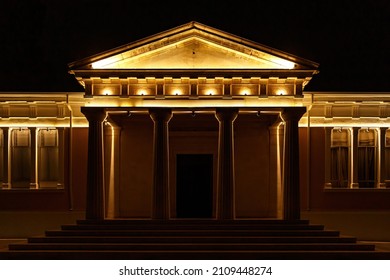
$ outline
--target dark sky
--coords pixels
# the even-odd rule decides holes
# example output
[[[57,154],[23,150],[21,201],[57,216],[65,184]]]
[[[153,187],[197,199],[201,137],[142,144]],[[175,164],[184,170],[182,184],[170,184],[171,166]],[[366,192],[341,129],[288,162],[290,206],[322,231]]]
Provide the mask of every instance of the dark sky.
[[[211,0],[203,1],[178,1],[124,0],[66,0],[0,0],[0,91],[81,91],[82,89],[68,73],[68,63],[169,29],[193,20],[251,40],[319,63],[320,74],[316,75],[305,90],[314,91],[390,91],[390,1],[379,0],[363,1],[317,1],[313,0],[309,1]]]

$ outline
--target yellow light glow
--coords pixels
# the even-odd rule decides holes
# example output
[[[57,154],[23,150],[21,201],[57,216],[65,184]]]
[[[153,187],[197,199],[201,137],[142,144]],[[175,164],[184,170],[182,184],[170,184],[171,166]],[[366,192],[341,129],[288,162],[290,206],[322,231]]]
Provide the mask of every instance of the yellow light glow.
[[[144,96],[148,94],[147,93],[144,89],[140,89],[136,91],[136,95]]]
[[[107,218],[114,218],[115,214],[114,206],[115,202],[115,166],[115,139],[116,135],[115,134],[115,130],[113,126],[109,121],[108,124],[111,128],[111,142],[110,161],[109,180],[108,186],[107,205]]]
[[[178,95],[183,95],[183,91],[179,88],[175,88],[177,89],[173,89],[171,94],[173,95],[180,96]]]
[[[190,89],[190,88],[189,84],[165,84],[164,87],[164,94],[170,96],[182,96],[189,95]]]
[[[149,107],[195,107],[199,106],[214,107],[221,106],[226,107],[230,106],[253,107],[274,107],[297,106],[301,107],[304,106],[303,99],[298,99],[291,96],[270,96],[267,98],[241,98],[223,99],[219,91],[215,90],[211,94],[218,93],[210,96],[206,94],[200,96],[196,99],[182,98],[174,100],[169,98],[165,99],[153,98],[130,98],[108,97],[100,96],[102,97],[88,99],[84,106],[91,107]],[[218,96],[221,98],[214,98]],[[207,91],[203,92],[207,94]]]
[[[113,95],[113,91],[109,88],[104,89],[102,90],[103,94],[103,95],[108,96]]]
[[[91,65],[93,69],[100,69],[105,68],[109,65],[113,63],[117,62],[118,58],[116,56],[112,56],[105,59],[100,60],[96,62],[92,63],[92,65]]]
[[[337,118],[327,119],[323,117],[310,117],[310,127],[341,127],[345,128],[356,127],[390,127],[390,120],[377,117],[362,117],[358,119],[346,118]],[[300,119],[299,126],[302,127],[307,126],[308,120],[306,115]]]
[[[65,127],[69,127],[69,119],[53,120],[38,120],[34,119],[26,120],[28,119],[22,120],[18,120],[14,119],[8,120],[2,119],[2,127],[42,127],[46,128]]]
[[[291,98],[287,98],[269,99],[249,98],[245,99],[211,99],[205,98],[203,99],[188,99],[174,100],[170,99],[160,100],[142,100],[142,105],[139,103],[140,107],[178,107],[176,108],[185,107],[274,107],[297,106],[302,106],[302,102],[299,102]]]
[[[215,88],[204,88],[206,89],[202,89],[198,91],[198,95],[203,96],[212,96],[219,95],[219,91]]]
[[[93,95],[104,96],[106,96],[119,95],[120,91],[120,85],[114,84],[96,84],[94,85],[93,86]]]
[[[277,215],[278,217],[282,217],[283,209],[283,200],[282,202],[283,196],[282,194],[283,190],[283,179],[282,181],[283,172],[282,153],[281,148],[283,143],[281,137],[280,138],[281,132],[281,126],[284,126],[283,122],[281,122],[277,125],[276,134],[276,158],[277,156],[276,162],[277,166],[276,171],[277,175],[276,173],[277,197]]]
[[[270,60],[282,66],[281,68],[288,69],[293,69],[295,67],[295,63],[292,62],[284,59],[274,57],[274,58]]]
[[[128,50],[113,56],[92,63],[92,69],[126,69],[131,68],[140,69],[153,68],[157,69],[170,68],[182,69],[185,68],[197,68],[201,69],[208,68],[232,68],[230,63],[234,62],[234,68],[259,69],[293,69],[295,65],[293,62],[276,56],[269,53],[250,49],[243,50],[241,45],[230,42],[224,44],[219,42],[218,43],[205,39],[199,34],[193,34],[193,35],[174,43],[161,44],[161,41],[142,46],[137,49]],[[202,59],[188,61],[186,49],[193,50],[194,46],[198,49],[197,54],[211,59]],[[231,58],[228,65],[225,59],[218,58],[222,54]]]
[[[155,95],[156,93],[156,85],[154,84],[134,84],[136,85],[130,84],[129,86],[129,90],[128,94],[131,96],[148,96]]]
[[[244,87],[240,89],[239,94],[240,95],[246,96],[251,95],[251,90],[248,88]]]

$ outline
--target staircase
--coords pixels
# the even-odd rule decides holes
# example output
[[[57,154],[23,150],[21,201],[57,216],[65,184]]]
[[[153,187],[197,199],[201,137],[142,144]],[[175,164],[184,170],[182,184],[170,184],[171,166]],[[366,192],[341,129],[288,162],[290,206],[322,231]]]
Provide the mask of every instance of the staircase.
[[[46,231],[44,236],[28,238],[27,243],[10,244],[8,251],[0,252],[0,259],[89,259],[137,260],[158,259],[176,260],[229,259],[268,259],[272,260],[291,259],[390,259],[390,252],[381,252],[375,251],[375,246],[368,244],[359,244],[354,237],[341,236],[339,231],[325,230],[323,225],[312,225],[306,220],[289,221],[281,220],[234,220],[230,221],[208,220],[105,220],[101,221],[79,220],[75,225],[64,225],[58,230],[52,230]]]

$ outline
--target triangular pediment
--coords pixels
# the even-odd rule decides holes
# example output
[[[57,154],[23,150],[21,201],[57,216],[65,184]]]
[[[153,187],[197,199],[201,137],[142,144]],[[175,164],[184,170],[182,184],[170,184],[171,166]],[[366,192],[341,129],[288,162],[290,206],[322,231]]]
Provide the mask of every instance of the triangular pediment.
[[[93,69],[165,69],[169,68],[178,69],[274,69],[290,69],[294,68],[294,63],[265,53],[260,53],[256,56],[238,51],[234,49],[219,45],[199,37],[191,36],[191,37],[145,52],[137,53],[137,50],[132,50],[100,60],[92,64]]]
[[[192,22],[187,24],[155,35],[133,43],[125,45],[71,64],[70,67],[74,69],[168,69],[312,69],[318,67],[315,63],[274,49],[195,22]]]

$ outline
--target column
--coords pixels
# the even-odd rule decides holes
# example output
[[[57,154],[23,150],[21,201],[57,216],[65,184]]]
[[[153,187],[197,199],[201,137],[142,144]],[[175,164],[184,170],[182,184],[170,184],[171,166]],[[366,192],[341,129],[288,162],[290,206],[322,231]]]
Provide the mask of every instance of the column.
[[[219,133],[218,156],[218,192],[217,215],[217,219],[234,219],[235,210],[234,203],[234,144],[233,123],[238,115],[238,108],[218,108],[216,111],[216,117],[219,122]]]
[[[4,127],[3,129],[2,127],[3,133],[3,168],[2,188],[8,189],[10,186],[10,171],[9,173],[10,167],[10,159],[9,154],[10,140],[10,132],[9,134],[10,129],[8,127]]]
[[[38,187],[37,180],[37,166],[36,162],[37,154],[37,145],[36,141],[37,137],[37,128],[35,127],[30,127],[31,147],[31,161],[30,165],[31,169],[30,182],[30,189],[35,189]]]
[[[386,163],[387,165],[386,158],[386,135],[387,127],[382,127],[380,128],[379,137],[379,142],[380,140],[379,147],[379,154],[378,165],[379,167],[377,171],[378,173],[377,179],[378,177],[378,183],[377,187],[380,188],[386,188],[386,182],[385,184],[386,176]]]
[[[117,126],[113,120],[109,120],[110,125],[105,125],[104,140],[105,154],[104,152],[105,166],[104,164],[105,172],[105,191],[106,199],[105,208],[106,218],[114,218],[118,216],[119,210],[119,195],[120,167],[120,141],[121,127]]]
[[[88,140],[88,152],[87,175],[87,192],[86,215],[86,219],[100,220],[104,220],[104,192],[103,147],[103,121],[105,117],[104,108],[82,107],[81,111],[86,117],[89,123]]]
[[[358,175],[358,140],[359,128],[357,127],[353,127],[352,130],[351,152],[351,157],[352,161],[351,168],[351,181],[350,179],[351,184],[350,187],[353,188],[359,188]]]
[[[332,127],[325,127],[325,183],[324,187],[327,188],[332,188],[331,177],[331,141]]]
[[[283,188],[282,184],[283,164],[283,143],[284,127],[283,123],[280,121],[269,127],[270,139],[269,147],[270,153],[270,183],[272,195],[269,197],[272,197],[272,201],[270,203],[271,207],[270,212],[270,216],[275,216],[278,218],[283,218]]]
[[[282,116],[285,123],[284,156],[283,192],[283,211],[285,220],[300,220],[300,199],[299,156],[299,145],[298,122],[307,109],[303,107],[292,107],[284,109]]]
[[[154,123],[154,134],[153,145],[154,161],[153,190],[152,219],[169,219],[169,168],[169,157],[168,128],[168,123],[172,116],[172,109],[162,108],[149,109],[150,116]]]
[[[64,172],[65,154],[65,130],[62,126],[57,128],[58,134],[58,161],[58,170],[57,187],[59,188],[63,188],[64,186],[65,176]]]

